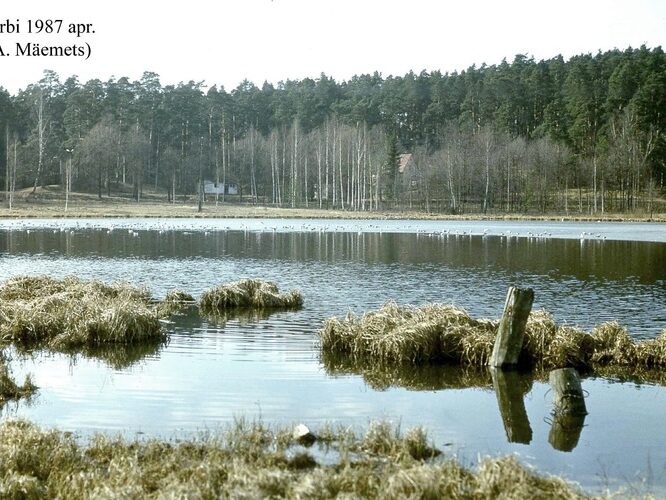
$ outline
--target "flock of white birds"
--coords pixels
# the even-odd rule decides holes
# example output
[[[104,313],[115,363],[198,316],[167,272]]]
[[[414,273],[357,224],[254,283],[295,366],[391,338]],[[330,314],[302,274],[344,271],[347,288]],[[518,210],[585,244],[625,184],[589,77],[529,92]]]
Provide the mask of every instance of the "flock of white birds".
[[[408,233],[429,237],[470,236],[537,239],[562,238],[586,240],[605,240],[610,236],[603,231],[582,230],[578,235],[575,225],[557,224],[555,228],[544,222],[540,231],[537,224],[503,223],[494,222],[486,225],[477,221],[457,223],[452,221],[407,221],[331,220],[223,219],[209,220],[149,219],[124,219],[120,220],[94,219],[84,220],[8,220],[0,222],[0,229],[11,231],[24,231],[28,234],[36,230],[50,230],[54,233],[74,234],[83,231],[95,230],[104,231],[108,234],[123,231],[134,237],[139,237],[142,231],[154,231],[160,234],[172,232],[180,232],[184,234],[202,234],[207,236],[217,232],[237,231],[246,232],[301,233],[353,233],[360,235],[367,233]]]

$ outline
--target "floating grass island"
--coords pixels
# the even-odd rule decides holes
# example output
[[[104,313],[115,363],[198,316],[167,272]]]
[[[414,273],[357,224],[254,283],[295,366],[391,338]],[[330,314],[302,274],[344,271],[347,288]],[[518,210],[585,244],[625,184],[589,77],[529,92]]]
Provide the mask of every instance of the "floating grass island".
[[[147,290],[124,283],[105,284],[97,280],[86,281],[71,276],[60,280],[44,276],[22,276],[10,279],[0,285],[0,337],[4,343],[12,343],[23,346],[42,345],[55,350],[69,349],[73,347],[108,344],[131,344],[165,339],[165,333],[160,322],[160,313],[153,303]]]
[[[368,312],[361,317],[350,314],[343,318],[329,318],[318,333],[322,352],[326,356],[346,359],[348,363],[364,365],[370,362],[380,366],[405,365],[418,365],[432,363],[449,363],[472,367],[483,367],[489,362],[500,321],[471,318],[465,310],[450,305],[428,304],[418,307],[402,306],[390,301],[377,310]],[[634,371],[666,368],[666,330],[654,339],[638,342],[633,340],[625,329],[616,322],[607,322],[596,327],[589,333],[573,327],[558,325],[548,312],[541,310],[532,312],[528,318],[523,346],[520,356],[520,365],[546,370],[568,367],[589,371],[605,368],[630,369]]]
[[[165,441],[161,440],[131,441],[99,435],[82,445],[70,432],[42,429],[27,421],[5,421],[0,426],[0,495],[4,498],[66,498],[71,499],[105,497],[130,498],[385,498],[494,498],[510,493],[511,498],[587,498],[579,488],[559,478],[541,476],[519,464],[514,457],[484,460],[474,471],[451,459],[435,458],[438,453],[428,440],[425,432],[419,428],[401,434],[389,424],[382,422],[371,424],[363,437],[347,429],[324,428],[318,432],[315,447],[308,449],[298,445],[289,429],[272,430],[259,423],[238,422],[224,432],[192,440]],[[324,462],[316,459],[323,454],[327,454]]]
[[[244,279],[236,282],[220,285],[205,292],[200,296],[199,307],[203,314],[219,314],[231,310],[249,309],[262,310],[289,310],[301,308],[303,304],[303,298],[300,292],[295,290],[285,293],[280,293],[277,285],[273,282],[256,279]]]
[[[20,350],[42,348],[73,355],[80,354],[105,360],[113,367],[126,367],[145,355],[156,352],[167,342],[168,334],[162,320],[197,304],[193,296],[183,290],[170,290],[162,301],[154,300],[146,289],[123,282],[108,284],[95,280],[84,280],[74,277],[60,279],[44,276],[17,276],[0,284],[0,345],[14,345]],[[224,321],[235,317],[257,320],[267,317],[270,312],[300,308],[303,302],[302,295],[297,291],[280,294],[276,283],[254,279],[245,280],[221,285],[204,292],[198,303],[201,314]]]

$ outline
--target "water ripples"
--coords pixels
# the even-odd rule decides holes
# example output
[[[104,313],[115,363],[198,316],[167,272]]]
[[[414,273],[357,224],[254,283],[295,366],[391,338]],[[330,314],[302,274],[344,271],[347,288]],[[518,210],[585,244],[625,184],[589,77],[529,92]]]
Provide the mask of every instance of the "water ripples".
[[[172,436],[216,427],[239,416],[265,419],[274,424],[302,421],[312,425],[329,421],[363,427],[368,421],[382,417],[404,426],[425,425],[439,445],[447,443],[469,455],[526,452],[543,471],[570,473],[575,480],[591,476],[598,457],[627,458],[619,473],[627,473],[640,459],[641,450],[649,450],[656,465],[666,467],[666,444],[655,439],[666,404],[662,388],[641,386],[640,390],[601,380],[584,380],[590,412],[579,446],[564,463],[547,442],[547,385],[535,381],[525,402],[535,435],[529,447],[507,442],[494,393],[484,389],[418,391],[391,387],[373,389],[359,374],[327,374],[319,359],[316,334],[326,318],[375,309],[390,299],[406,305],[441,301],[465,308],[474,316],[499,318],[509,285],[532,286],[536,292],[535,306],[550,310],[558,321],[588,329],[603,321],[617,319],[637,338],[653,338],[666,327],[666,244],[619,240],[640,232],[644,239],[660,241],[663,226],[623,225],[400,221],[90,220],[86,221],[3,221],[0,225],[0,281],[19,274],[73,275],[107,281],[123,280],[146,286],[156,298],[176,287],[197,296],[212,286],[250,276],[276,281],[282,290],[299,289],[306,299],[300,311],[277,312],[261,318],[245,317],[205,318],[194,307],[170,321],[168,345],[108,358],[42,353],[11,363],[18,376],[31,372],[41,389],[33,403],[3,406],[2,417],[17,416],[69,430]],[[642,448],[607,439],[607,431],[620,425],[627,442],[641,443]]]

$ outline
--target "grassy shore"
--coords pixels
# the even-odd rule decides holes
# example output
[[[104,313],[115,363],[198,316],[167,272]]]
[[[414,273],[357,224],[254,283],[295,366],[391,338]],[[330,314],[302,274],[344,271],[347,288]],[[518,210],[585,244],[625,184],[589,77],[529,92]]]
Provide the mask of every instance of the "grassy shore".
[[[465,468],[454,460],[440,457],[422,429],[417,428],[401,434],[388,423],[372,423],[364,435],[357,435],[348,429],[321,428],[316,434],[318,438],[313,448],[301,447],[288,429],[272,430],[260,423],[238,422],[224,431],[198,439],[173,441],[153,440],[137,442],[97,435],[87,444],[80,444],[70,433],[42,429],[26,421],[5,421],[0,427],[0,497],[5,498],[141,498],[377,498],[388,499],[421,498],[481,499],[504,498],[529,499],[535,498],[566,499],[589,498],[580,488],[559,478],[540,475],[518,463],[514,457],[486,459],[474,469]]]
[[[236,200],[216,203],[213,198],[209,198],[199,213],[196,197],[177,198],[176,203],[168,203],[163,195],[148,191],[139,203],[126,196],[104,196],[100,199],[96,195],[83,193],[71,193],[66,212],[64,195],[58,187],[49,187],[37,189],[35,195],[28,189],[16,193],[12,210],[8,209],[6,200],[0,208],[0,218],[135,218],[139,217],[156,218],[296,218],[345,219],[404,219],[447,220],[519,220],[624,221],[649,221],[666,222],[666,213],[645,213],[641,212],[593,214],[573,211],[567,213],[506,213],[502,211],[490,211],[486,213],[470,213],[460,214],[430,213],[414,210],[380,211],[331,210],[319,209],[315,201],[310,208],[284,208],[260,204],[240,203]]]

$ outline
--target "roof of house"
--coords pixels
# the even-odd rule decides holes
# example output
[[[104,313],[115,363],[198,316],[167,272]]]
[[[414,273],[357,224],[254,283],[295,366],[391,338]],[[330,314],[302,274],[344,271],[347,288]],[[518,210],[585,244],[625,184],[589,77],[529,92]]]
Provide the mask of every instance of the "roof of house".
[[[404,153],[399,155],[399,162],[398,169],[399,173],[404,173],[405,170],[409,163],[412,159],[412,154],[410,153]]]
[[[220,181],[217,183],[214,181],[205,179],[204,181],[204,185],[216,185],[216,184],[220,185],[224,185],[224,182]],[[239,184],[235,181],[230,179],[227,179],[227,185],[234,185]]]

